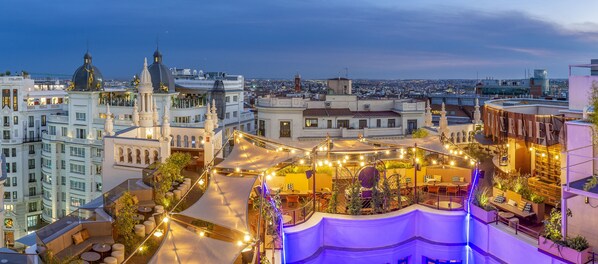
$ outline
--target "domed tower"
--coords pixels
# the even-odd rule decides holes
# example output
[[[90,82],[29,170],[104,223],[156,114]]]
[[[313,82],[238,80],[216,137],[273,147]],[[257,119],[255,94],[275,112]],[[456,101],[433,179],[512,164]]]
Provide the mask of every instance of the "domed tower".
[[[72,80],[72,85],[70,90],[75,91],[92,91],[90,92],[99,91],[103,91],[104,89],[103,77],[99,69],[92,65],[92,56],[87,52],[84,56],[84,64],[77,69],[73,75]]]
[[[154,93],[175,93],[175,88],[174,79],[169,68],[163,64],[162,59],[162,55],[160,51],[156,50],[153,55],[153,62],[148,68],[148,70],[151,75],[151,81]]]

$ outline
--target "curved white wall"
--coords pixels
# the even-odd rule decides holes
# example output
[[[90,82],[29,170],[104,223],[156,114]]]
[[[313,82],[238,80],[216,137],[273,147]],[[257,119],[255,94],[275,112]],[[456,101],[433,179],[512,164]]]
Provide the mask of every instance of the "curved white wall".
[[[421,263],[423,255],[434,259],[455,260],[463,260],[463,263],[534,263],[563,263],[538,251],[536,240],[523,234],[515,235],[514,230],[502,224],[497,225],[493,224],[487,225],[473,218],[467,224],[467,217],[464,211],[441,211],[418,205],[414,205],[407,208],[387,214],[364,216],[337,215],[321,213],[315,213],[306,223],[285,229],[285,245],[286,263],[396,263],[398,259],[410,257],[410,263]],[[468,226],[471,247],[467,247],[467,230]]]

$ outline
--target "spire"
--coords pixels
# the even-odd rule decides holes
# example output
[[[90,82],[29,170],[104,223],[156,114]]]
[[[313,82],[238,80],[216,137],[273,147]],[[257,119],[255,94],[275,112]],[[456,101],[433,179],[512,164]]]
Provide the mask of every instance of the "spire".
[[[448,121],[446,115],[445,104],[443,101],[442,105],[440,115],[441,113],[439,124],[439,131],[440,135],[445,135],[443,136],[447,137],[449,133],[448,125]]]
[[[110,111],[110,105],[108,104],[106,104],[106,119],[104,125],[104,135],[107,136],[112,136],[114,135],[113,126],[113,119],[112,114]]]
[[[164,107],[164,112],[162,124],[162,138],[167,139],[171,138],[170,137],[171,131],[169,120],[169,107],[170,106],[166,105]]]
[[[474,119],[473,122],[476,126],[477,125],[481,124],[481,115],[479,103],[479,99],[477,98],[476,97],[473,118]]]
[[[142,88],[147,88],[152,89],[151,75],[150,74],[148,70],[147,59],[146,57],[144,60],[144,63],[142,71],[140,75],[140,80],[139,89],[141,92]]]
[[[133,121],[133,125],[135,126],[139,126],[139,120],[138,103],[138,99],[135,99],[133,110],[133,115],[132,117]]]
[[[424,126],[427,127],[432,127],[433,125],[432,118],[432,114],[431,110],[430,101],[428,100],[426,100],[425,117],[425,121]]]
[[[214,129],[218,128],[219,124],[219,119],[217,113],[216,104],[214,99],[213,98],[211,112],[213,123]]]
[[[207,103],[206,120],[205,118],[204,127],[206,133],[212,133],[214,128],[211,111],[210,110],[210,103]]]
[[[153,107],[152,112],[153,110],[153,117],[152,115],[154,126],[158,126],[159,124],[159,119],[156,101],[154,97],[153,103]]]

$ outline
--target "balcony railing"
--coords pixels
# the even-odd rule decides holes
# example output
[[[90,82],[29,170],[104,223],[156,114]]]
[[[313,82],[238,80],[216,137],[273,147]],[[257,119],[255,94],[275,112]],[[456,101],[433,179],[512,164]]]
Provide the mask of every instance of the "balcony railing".
[[[43,139],[40,137],[26,137],[24,138],[23,138],[22,142],[24,143],[39,142]]]

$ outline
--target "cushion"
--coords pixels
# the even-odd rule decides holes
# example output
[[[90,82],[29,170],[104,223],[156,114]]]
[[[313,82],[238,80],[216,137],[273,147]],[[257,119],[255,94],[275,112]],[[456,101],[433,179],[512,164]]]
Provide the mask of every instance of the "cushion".
[[[72,234],[73,242],[76,246],[77,245],[81,244],[84,240],[82,237],[81,232],[78,232],[73,235]]]
[[[504,203],[505,201],[505,197],[503,196],[499,196],[495,197],[494,201],[497,203]]]
[[[459,182],[464,182],[464,177],[459,177]]]
[[[508,204],[512,206],[517,206],[517,204],[514,200],[510,199],[509,198]]]
[[[518,209],[521,211],[523,211],[526,205],[526,203],[522,202],[518,204]]]
[[[459,182],[460,180],[461,179],[457,176],[453,176],[452,179],[453,182]]]
[[[526,203],[526,204],[523,210],[525,212],[531,213],[532,209],[532,207],[531,203]]]
[[[82,229],[84,230],[80,231],[81,236],[83,240],[85,240],[89,239],[90,235],[89,236],[89,231],[86,229]]]
[[[440,182],[442,181],[442,176],[440,175],[434,175],[433,177],[435,181]]]

